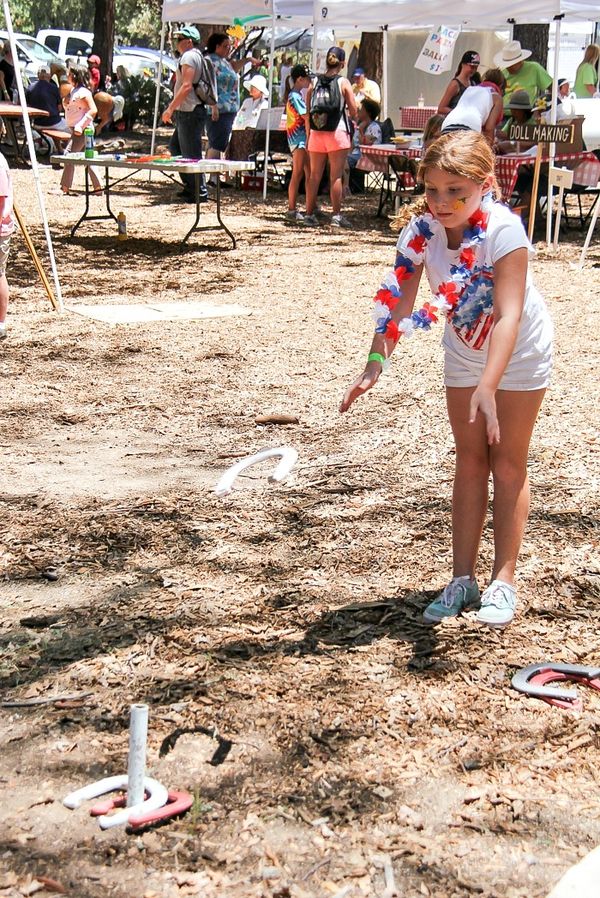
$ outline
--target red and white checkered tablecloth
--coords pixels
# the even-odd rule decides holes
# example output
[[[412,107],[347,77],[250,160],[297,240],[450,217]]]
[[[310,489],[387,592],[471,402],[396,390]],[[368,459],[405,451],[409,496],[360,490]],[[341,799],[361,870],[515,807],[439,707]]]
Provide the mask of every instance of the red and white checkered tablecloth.
[[[582,186],[596,186],[600,181],[600,161],[591,151],[581,153],[559,154],[554,157],[554,164],[560,166],[564,163],[571,163],[568,167],[573,169],[574,173],[573,183]],[[536,157],[529,154],[509,154],[502,156],[496,156],[495,171],[504,199],[508,200],[512,194],[517,179],[519,166],[524,165],[533,166]],[[543,154],[542,162],[549,163],[549,156]]]
[[[403,156],[415,159],[419,159],[422,154],[422,148],[411,148],[399,146],[395,144],[378,144],[374,145],[360,145],[361,156],[358,166],[359,170],[366,171],[371,171],[388,172],[388,160],[390,156]]]
[[[424,130],[428,120],[433,115],[437,113],[437,107],[433,106],[406,106],[400,108],[401,117],[400,124],[400,128],[419,130]]]

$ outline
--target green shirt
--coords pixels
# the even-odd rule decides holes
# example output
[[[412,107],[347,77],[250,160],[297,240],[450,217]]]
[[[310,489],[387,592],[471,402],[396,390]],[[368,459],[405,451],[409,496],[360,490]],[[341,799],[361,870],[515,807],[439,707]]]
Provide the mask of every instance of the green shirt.
[[[587,90],[586,85],[596,86],[598,82],[598,75],[595,67],[590,63],[581,63],[577,70],[574,88],[575,93],[577,98],[589,98],[594,94]]]
[[[548,73],[539,63],[526,60],[522,65],[521,69],[513,75],[506,70],[502,70],[507,80],[507,84],[504,96],[504,106],[505,114],[508,110],[508,103],[513,93],[517,90],[526,90],[532,102],[549,87],[552,82],[552,78]]]

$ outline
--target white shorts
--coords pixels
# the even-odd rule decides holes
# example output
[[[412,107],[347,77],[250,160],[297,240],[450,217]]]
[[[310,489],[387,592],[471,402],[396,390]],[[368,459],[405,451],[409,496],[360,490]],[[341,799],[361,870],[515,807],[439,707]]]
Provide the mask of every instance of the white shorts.
[[[547,310],[542,306],[536,310],[535,316],[526,323],[526,338],[518,337],[517,345],[497,389],[511,391],[532,391],[548,388],[551,379],[553,326]],[[447,323],[442,341],[445,353],[444,382],[447,387],[476,387],[480,382],[487,360],[487,350],[473,350],[463,344]]]

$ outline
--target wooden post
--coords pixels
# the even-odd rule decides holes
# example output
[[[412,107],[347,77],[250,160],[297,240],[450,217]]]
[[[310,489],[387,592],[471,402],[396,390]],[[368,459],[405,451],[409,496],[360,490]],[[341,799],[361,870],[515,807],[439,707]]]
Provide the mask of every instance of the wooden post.
[[[43,268],[34,246],[32,242],[24,222],[16,206],[13,203],[13,209],[20,229],[24,239],[25,243],[34,263],[42,282],[48,297],[55,311],[60,311],[50,283]]]
[[[534,176],[531,197],[529,215],[529,220],[528,237],[531,242],[534,230],[537,205],[537,195],[543,149],[543,145],[540,141],[537,146],[534,171]]]

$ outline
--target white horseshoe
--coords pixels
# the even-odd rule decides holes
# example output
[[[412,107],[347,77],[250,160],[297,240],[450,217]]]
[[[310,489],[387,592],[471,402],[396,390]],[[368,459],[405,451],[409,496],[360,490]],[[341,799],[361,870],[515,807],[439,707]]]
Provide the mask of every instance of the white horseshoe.
[[[156,810],[166,805],[168,801],[168,790],[159,782],[147,776],[144,780],[144,790],[149,793],[149,798],[135,806],[130,807],[111,815],[104,815],[97,819],[102,830],[127,823],[130,815],[137,815]],[[118,789],[126,789],[128,784],[128,775],[120,775],[106,778],[91,784],[67,795],[63,800],[63,804],[71,810],[80,807],[83,802]]]
[[[149,797],[145,800],[134,806],[128,807],[122,811],[109,815],[104,815],[98,818],[100,828],[104,830],[127,823],[130,816],[136,816],[157,810],[165,806],[168,801],[168,790],[160,783],[154,779],[145,777],[144,780],[144,790],[149,793]]]
[[[67,808],[74,809],[79,808],[84,801],[90,800],[99,796],[118,789],[126,789],[128,780],[127,775],[120,775],[105,778],[90,784],[69,794],[63,799],[63,803]]]
[[[281,460],[269,477],[269,482],[278,483],[285,479],[289,474],[298,459],[298,452],[290,447],[284,446],[272,449],[266,449],[242,459],[230,467],[223,475],[215,487],[215,492],[219,497],[223,497],[231,493],[235,479],[243,470],[268,458],[280,456]]]

